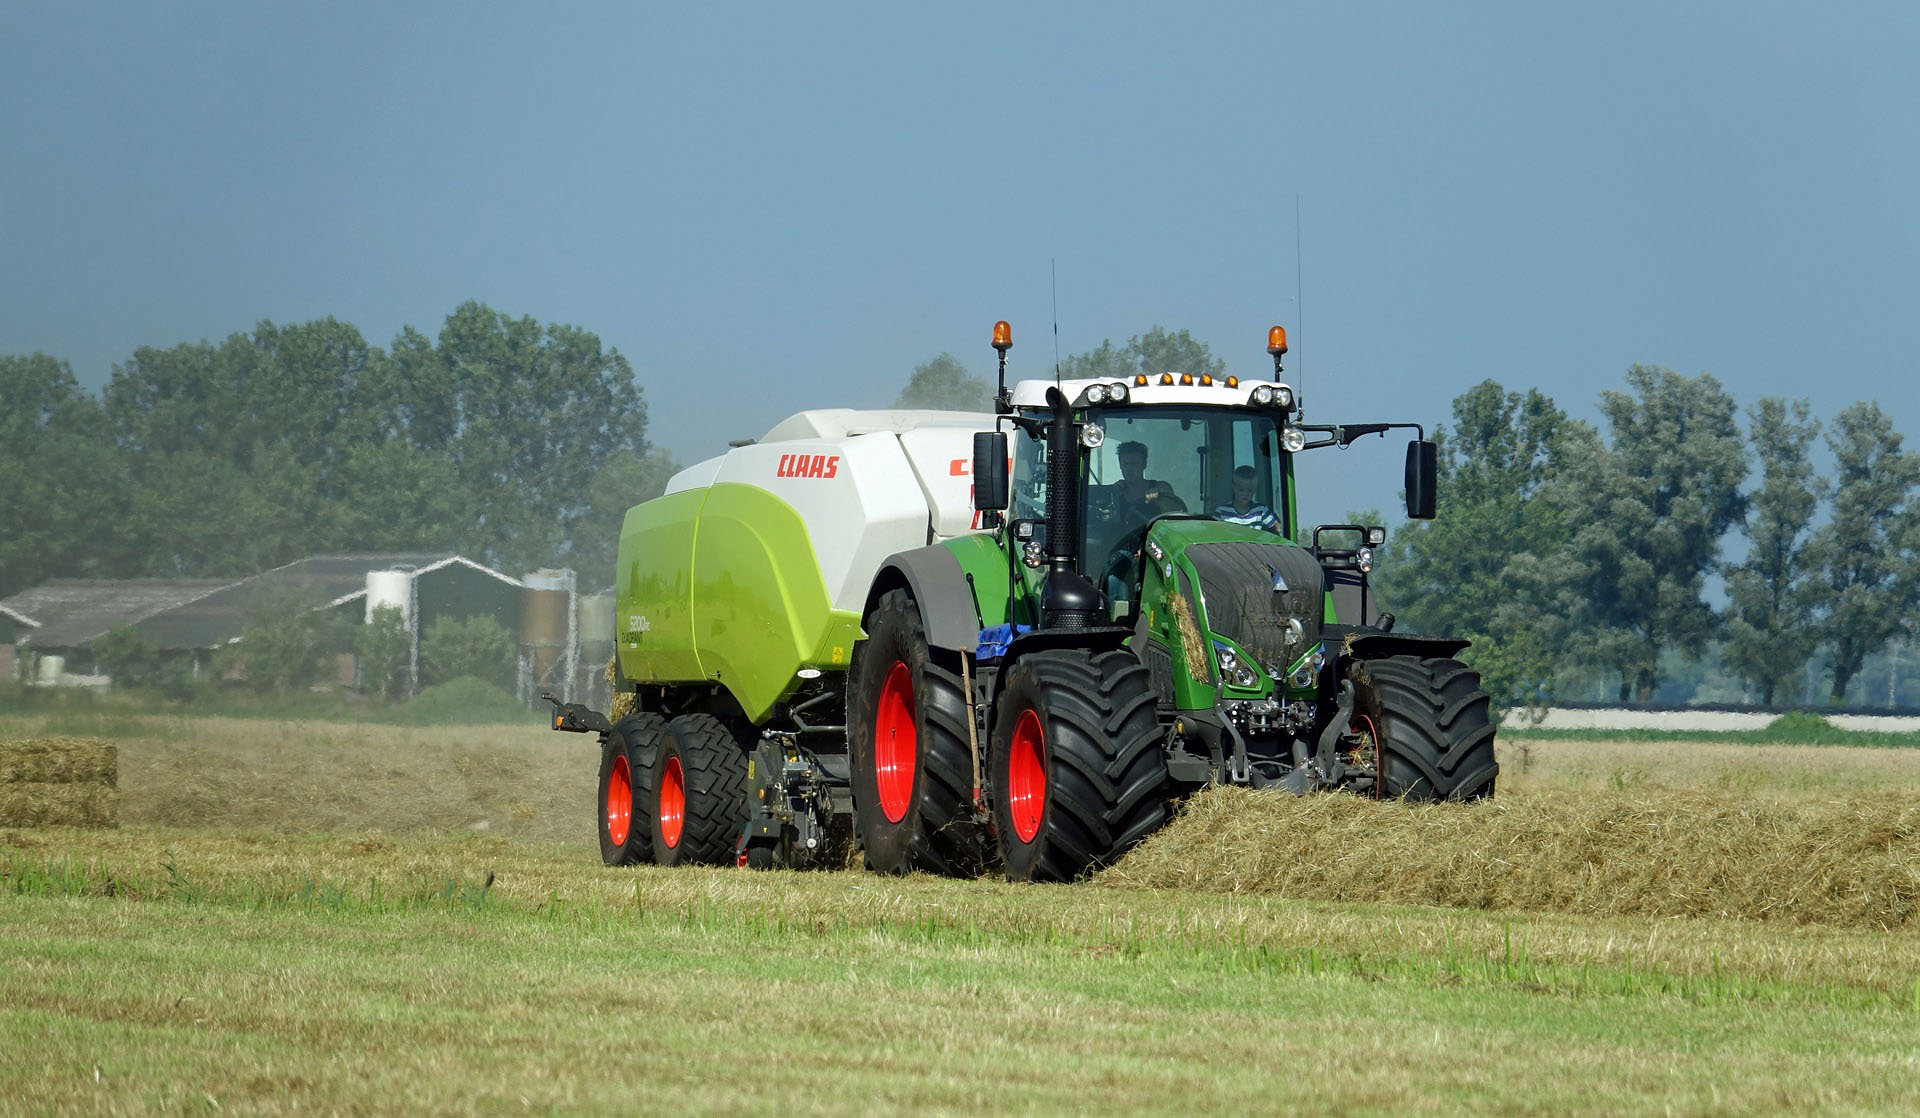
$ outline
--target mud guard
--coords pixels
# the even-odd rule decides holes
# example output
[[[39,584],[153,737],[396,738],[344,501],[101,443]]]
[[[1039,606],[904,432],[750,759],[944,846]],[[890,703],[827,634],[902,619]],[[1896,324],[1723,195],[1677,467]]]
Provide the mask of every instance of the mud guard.
[[[972,652],[979,644],[981,627],[978,612],[962,566],[950,548],[934,545],[890,555],[882,564],[869,591],[862,617],[870,614],[882,594],[893,588],[906,587],[917,604],[929,646],[946,650]]]

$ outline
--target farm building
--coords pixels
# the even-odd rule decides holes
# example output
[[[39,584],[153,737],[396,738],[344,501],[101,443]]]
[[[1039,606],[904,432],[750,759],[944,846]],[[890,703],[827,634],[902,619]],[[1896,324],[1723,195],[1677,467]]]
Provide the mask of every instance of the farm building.
[[[0,601],[0,632],[12,661],[5,676],[46,685],[106,686],[92,646],[117,625],[129,626],[150,640],[163,656],[189,660],[196,678],[210,671],[215,650],[240,640],[256,602],[337,611],[353,623],[365,622],[380,605],[399,609],[413,638],[416,665],[419,635],[438,618],[492,617],[520,643],[520,695],[532,699],[542,690],[569,693],[591,687],[589,682],[611,651],[611,601],[602,595],[579,598],[571,571],[539,571],[518,579],[453,553],[384,553],[310,557],[245,579],[54,580]],[[340,683],[353,682],[352,658],[342,657]],[[599,655],[599,662],[582,661],[583,652]]]
[[[232,585],[234,580],[167,579],[92,580],[58,578],[0,601],[0,610],[22,622],[13,634],[10,676],[46,685],[103,685],[108,681],[96,672],[91,644],[118,623],[137,627],[149,619]]]
[[[0,603],[0,679],[12,679],[14,673],[15,643],[39,626],[33,618]]]

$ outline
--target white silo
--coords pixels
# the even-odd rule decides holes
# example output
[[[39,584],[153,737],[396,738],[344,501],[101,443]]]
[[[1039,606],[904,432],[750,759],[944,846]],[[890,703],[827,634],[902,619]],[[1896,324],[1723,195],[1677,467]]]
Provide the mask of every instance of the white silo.
[[[365,621],[371,624],[377,610],[388,606],[400,610],[403,627],[409,635],[408,694],[418,691],[419,673],[418,669],[419,649],[417,583],[412,570],[403,569],[371,570],[366,574]]]

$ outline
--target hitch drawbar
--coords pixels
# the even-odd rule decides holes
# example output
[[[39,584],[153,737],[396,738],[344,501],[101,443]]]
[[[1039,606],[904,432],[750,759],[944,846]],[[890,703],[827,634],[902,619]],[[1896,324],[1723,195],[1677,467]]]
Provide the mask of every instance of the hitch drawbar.
[[[543,699],[553,705],[552,727],[555,731],[609,733],[614,728],[607,716],[580,703],[563,703],[549,692],[542,695]]]

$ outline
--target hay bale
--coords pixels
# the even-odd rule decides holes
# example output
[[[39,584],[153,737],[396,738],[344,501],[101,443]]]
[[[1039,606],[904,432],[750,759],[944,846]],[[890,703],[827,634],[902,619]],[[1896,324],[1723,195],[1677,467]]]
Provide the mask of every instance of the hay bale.
[[[118,823],[119,792],[109,785],[97,783],[15,783],[0,784],[0,826],[23,827],[71,826],[78,827],[115,827]]]
[[[44,738],[0,741],[0,826],[71,826],[114,827],[118,822],[117,747],[93,738]]]
[[[0,741],[0,784],[28,783],[35,784],[103,784],[110,787],[117,784],[117,748],[103,741],[89,738],[44,738]]]
[[[1547,793],[1467,804],[1406,805],[1333,795],[1296,798],[1277,793],[1216,787],[1191,799],[1174,823],[1099,876],[1103,883],[1127,887],[1192,889],[1309,899],[1561,912],[1593,916],[1729,917],[1786,923],[1885,928],[1920,927],[1920,805],[1902,799],[1808,802],[1733,799],[1690,790],[1606,794]]]

